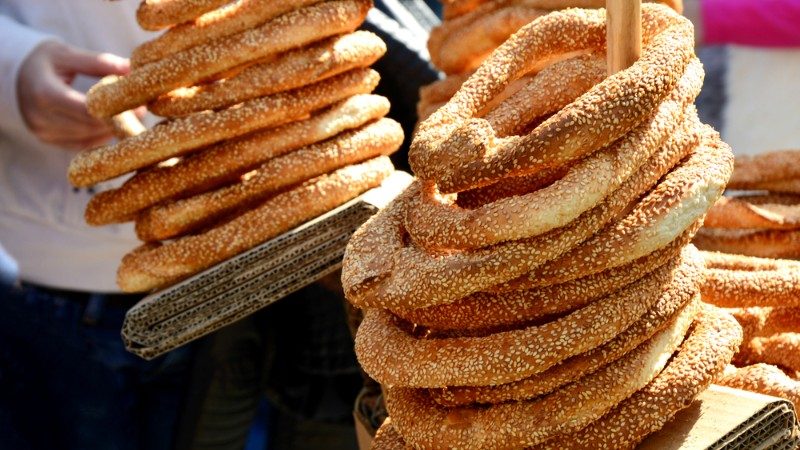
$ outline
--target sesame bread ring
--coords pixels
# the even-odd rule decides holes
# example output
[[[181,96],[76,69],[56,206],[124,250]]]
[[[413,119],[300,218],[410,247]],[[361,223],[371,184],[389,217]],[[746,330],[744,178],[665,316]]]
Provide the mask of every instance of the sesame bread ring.
[[[407,230],[416,243],[427,248],[451,248],[466,249],[483,247],[501,242],[534,236],[565,225],[600,202],[643,165],[648,158],[663,145],[669,146],[696,147],[700,140],[701,127],[693,106],[689,106],[702,87],[703,72],[699,60],[694,60],[670,97],[659,105],[654,115],[615,143],[602,150],[593,153],[569,168],[564,176],[550,185],[529,194],[507,198],[473,209],[460,208],[457,204],[457,194],[445,196],[437,192],[434,183],[427,183],[417,201],[408,209],[405,222]],[[543,95],[557,97],[559,90],[536,89]],[[499,113],[498,108],[485,117],[491,124],[495,112]]]
[[[705,305],[686,339],[666,367],[652,382],[617,405],[607,414],[587,427],[574,433],[561,435],[536,449],[575,449],[598,448],[632,449],[648,435],[660,429],[679,411],[685,408],[723,372],[741,341],[741,330],[729,314],[710,306]]]
[[[146,132],[119,142],[79,153],[71,162],[68,175],[69,180],[74,186],[85,187],[119,176],[131,171],[151,166],[172,157],[192,152],[199,148],[254,131],[262,128],[273,127],[304,118],[311,112],[345,99],[355,94],[371,92],[378,83],[379,75],[371,69],[358,69],[297,89],[247,101],[239,106],[220,111],[196,114],[164,123]]]
[[[724,372],[715,382],[716,384],[759,393],[786,399],[793,403],[796,410],[800,408],[800,381],[793,379],[777,366],[761,363],[738,368],[732,365],[727,366]]]
[[[795,270],[800,269],[800,262],[791,260],[786,260],[754,257],[718,252],[701,251],[707,268],[712,269],[732,270],[737,271],[771,271],[784,269]]]
[[[680,182],[676,181],[672,185],[680,188],[667,188],[667,184],[659,185],[636,205],[626,218],[610,226],[568,253],[533,270],[525,277],[543,283],[560,283],[622,265],[652,252],[666,245],[688,230],[693,233],[699,229],[705,212],[716,202],[723,192],[733,166],[733,156],[728,146],[716,136],[705,142],[704,147],[708,152],[698,151],[688,159],[694,163],[695,175]],[[665,176],[667,180],[677,175],[673,172]],[[680,191],[689,193],[688,197],[680,196]],[[574,263],[581,260],[581,264]]]
[[[487,120],[474,117],[488,102],[540,61],[576,52],[600,50],[605,42],[605,11],[579,10],[551,13],[524,27],[494,52],[489,60],[477,70],[448,103],[420,124],[409,155],[412,168],[420,178],[436,182],[441,192],[450,193],[485,185],[504,177],[524,174],[574,161],[619,139],[648,117],[669,94],[683,75],[689,62],[694,59],[692,26],[688,21],[667,8],[656,5],[643,5],[643,34],[647,39],[641,58],[629,68],[610,76],[523,136],[499,137]]]
[[[800,258],[800,230],[750,230],[746,229],[734,230],[703,228],[697,234],[693,242],[699,248],[707,251],[722,252],[764,258],[775,258],[796,259]]]
[[[767,266],[754,270],[748,270],[708,267],[708,261],[704,278],[701,288],[704,301],[722,307],[800,307],[800,264],[794,261],[776,260],[765,260],[775,262],[771,267]]]
[[[391,418],[387,418],[381,425],[376,432],[374,439],[370,447],[371,450],[400,450],[411,449],[406,444],[401,435],[397,431],[392,424]]]
[[[136,220],[136,234],[142,241],[164,240],[190,233],[207,226],[238,210],[242,210],[287,187],[345,166],[392,153],[403,143],[403,131],[399,124],[392,119],[384,118],[355,130],[344,132],[326,141],[304,147],[287,154],[271,159],[237,182],[225,187],[180,200],[157,205],[140,213]]]
[[[741,330],[731,316],[713,307],[704,306],[685,340],[664,369],[647,385],[619,403],[608,413],[579,431],[561,434],[542,444],[530,448],[537,449],[571,449],[604,448],[632,449],[649,434],[660,429],[679,411],[687,406],[724,371],[741,341]],[[412,448],[396,426],[396,421],[389,418],[381,427],[373,448],[379,450],[396,450]],[[451,415],[455,425],[467,423],[475,416],[470,414],[463,417]],[[548,413],[557,415],[562,405],[553,405]],[[501,420],[489,426],[495,428],[505,422]],[[618,383],[615,378],[609,382],[612,387]],[[602,398],[602,389],[598,396]]]
[[[568,358],[588,351],[609,341],[634,323],[656,304],[661,296],[671,296],[685,303],[697,293],[700,274],[700,261],[695,258],[682,258],[681,264],[658,270],[624,289],[611,294],[559,319],[541,325],[476,337],[436,338],[432,339],[416,337],[405,330],[401,321],[382,309],[368,309],[356,335],[356,353],[363,369],[381,384],[416,387],[479,386],[502,384],[519,380],[544,371]]]
[[[800,229],[800,196],[796,195],[776,194],[762,194],[736,197],[723,197],[708,211],[703,226],[710,228],[737,229]]]
[[[386,98],[374,95],[358,94],[323,110],[316,111],[308,118],[274,128],[270,128],[213,145],[182,159],[173,165],[155,167],[138,173],[129,179],[119,188],[98,193],[90,200],[85,213],[85,220],[92,225],[101,225],[133,220],[135,213],[162,202],[217,188],[236,179],[265,161],[282,155],[301,147],[323,141],[347,130],[354,129],[386,115],[389,110],[389,103]]]
[[[140,106],[176,88],[193,85],[218,73],[243,64],[261,59],[338,34],[351,32],[363,22],[371,5],[371,0],[331,0],[293,11],[244,32],[190,48],[133,70],[129,75],[121,77],[106,77],[90,89],[87,95],[87,107],[93,116],[103,118]]]
[[[209,84],[180,88],[160,97],[148,105],[148,109],[155,114],[166,117],[178,117],[205,110],[224,108],[250,99],[301,87],[356,68],[369,66],[385,53],[386,47],[382,40],[373,34],[365,31],[358,31],[353,33],[328,39],[316,44],[291,51],[281,55],[277,60],[251,65],[232,77]]]
[[[786,307],[750,307],[746,308],[732,308],[728,310],[734,317],[743,329],[745,343],[757,338],[768,337],[776,334],[797,331],[800,324],[800,308]]]
[[[656,270],[678,255],[691,237],[678,238],[666,247],[626,265],[590,276],[551,286],[529,288],[523,287],[518,290],[508,290],[504,285],[501,292],[480,292],[459,300],[453,303],[417,309],[399,309],[391,311],[397,316],[413,324],[435,330],[456,331],[493,330],[519,326],[576,310],[599,298],[625,287]]]
[[[784,307],[752,307],[748,308],[734,308],[729,310],[743,328],[744,336],[743,343],[735,358],[736,364],[751,364],[761,362],[777,365],[795,370],[800,370],[800,314],[800,308]]]
[[[155,31],[195,19],[207,12],[221,7],[232,0],[142,0],[136,14],[137,21],[144,30]]]
[[[388,157],[383,156],[355,165],[349,166],[307,181],[267,200],[260,205],[200,234],[184,237],[144,251],[130,253],[124,258],[117,274],[117,283],[122,290],[128,292],[142,292],[170,285],[251,248],[308,220],[333,209],[369,189],[377,186],[392,173],[393,167]]]
[[[783,151],[766,152],[756,155],[741,155],[736,158],[734,174],[731,178],[729,185],[729,189],[761,189],[762,183],[796,179],[800,178],[800,150],[787,150]]]
[[[275,17],[305,6],[322,1],[320,0],[297,0],[276,2],[259,0],[241,0],[228,4],[221,8],[210,11],[196,18],[190,22],[175,25],[155,39],[144,43],[132,51],[131,59],[131,67],[135,68],[157,60],[180,51],[253,28]]]
[[[570,435],[598,419],[622,401],[647,385],[658,375],[681,344],[691,321],[680,321],[661,331],[629,353],[591,374],[548,395],[532,400],[473,407],[446,408],[435,403],[426,390],[403,387],[389,387],[386,391],[386,403],[392,422],[404,439],[415,448],[471,448],[492,449],[527,448],[559,435]]]
[[[694,319],[700,305],[700,295],[696,294],[688,303],[681,303],[677,300],[662,295],[657,304],[640,319],[608,343],[582,354],[574,356],[544,372],[516,382],[494,386],[472,387],[452,387],[430,390],[431,397],[439,404],[450,407],[474,404],[495,404],[510,401],[517,401],[530,399],[547,394],[569,383],[575,382],[586,375],[592,373],[626,354],[653,336],[656,332],[677,322],[681,322],[684,333]]]
[[[763,190],[775,193],[800,194],[800,178],[793,179],[768,181],[757,183],[753,183],[751,189],[756,190]]]
[[[471,14],[447,21],[432,29],[428,41],[428,48],[432,63],[446,74],[462,73],[473,70],[496,48],[523,26],[550,12],[521,2],[504,1],[487,3],[479,7]]]
[[[420,121],[425,119],[436,109],[445,103],[457,92],[460,87],[472,74],[469,73],[465,74],[457,74],[448,76],[425,86],[420,87],[419,94],[419,100],[417,104],[417,113]]]
[[[528,0],[524,3],[533,5],[539,8],[553,10],[571,8],[601,8],[605,7],[605,0]],[[443,16],[445,20],[451,19],[475,10],[479,6],[496,0],[443,0]],[[674,9],[681,14],[683,10],[682,0],[663,0],[659,2],[669,6]]]
[[[479,250],[433,254],[409,244],[406,239],[402,219],[412,197],[419,194],[419,182],[415,183],[396,200],[380,211],[355,233],[346,250],[342,279],[345,292],[350,302],[361,307],[373,307],[414,309],[453,302],[466,296],[518,278],[532,271],[538,266],[567,252],[589,238],[611,221],[625,215],[625,211],[641,200],[647,205],[657,205],[665,200],[661,195],[667,193],[671,204],[696,206],[715,201],[721,192],[725,179],[723,170],[709,168],[732,166],[730,150],[713,145],[701,145],[694,154],[684,160],[666,177],[662,177],[683,155],[657,153],[642,170],[638,171],[615,192],[600,204],[565,227],[529,239],[508,242]],[[676,224],[680,221],[696,220],[701,211],[688,207],[673,210],[660,206],[654,209],[634,209],[645,216],[630,215],[619,220],[635,226],[631,232],[643,237],[655,235],[659,224]],[[616,235],[616,225],[603,235],[607,238]],[[655,250],[652,239],[648,238],[646,247]],[[648,194],[649,189],[657,184],[656,188]]]
[[[734,362],[741,365],[760,362],[777,365],[795,371],[800,371],[800,332],[795,331],[775,334],[770,336],[758,337],[743,342],[739,352],[735,357]],[[800,322],[795,322],[795,330],[800,329]]]

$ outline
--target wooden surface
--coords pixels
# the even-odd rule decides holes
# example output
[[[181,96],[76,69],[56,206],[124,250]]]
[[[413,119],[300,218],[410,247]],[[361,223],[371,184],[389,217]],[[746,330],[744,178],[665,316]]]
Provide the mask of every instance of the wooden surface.
[[[641,0],[606,0],[607,16],[607,65],[609,75],[625,69],[629,67],[638,60],[641,54]]]

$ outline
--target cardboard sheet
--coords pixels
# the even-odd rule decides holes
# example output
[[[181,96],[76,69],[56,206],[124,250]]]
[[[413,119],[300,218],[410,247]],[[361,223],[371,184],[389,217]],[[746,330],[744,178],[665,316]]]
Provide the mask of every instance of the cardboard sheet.
[[[146,359],[151,359],[243,318],[340,268],[346,244],[354,231],[370,217],[408,186],[412,177],[404,172],[396,172],[380,186],[330,212],[171,287],[146,297],[128,311],[121,334],[128,350]]]

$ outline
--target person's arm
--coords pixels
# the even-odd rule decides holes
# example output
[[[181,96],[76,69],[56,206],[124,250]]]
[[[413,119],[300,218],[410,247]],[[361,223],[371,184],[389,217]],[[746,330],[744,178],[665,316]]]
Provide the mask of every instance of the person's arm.
[[[770,47],[800,47],[800,0],[687,0],[685,14],[696,23],[698,42],[705,44],[734,44]]]
[[[84,94],[72,88],[71,84],[76,75],[104,76],[110,74],[125,74],[128,70],[127,60],[108,54],[96,54],[67,45],[54,37],[18,23],[9,17],[0,15],[0,104],[4,106],[0,112],[0,130],[7,132],[29,132],[44,142],[70,149],[81,149],[101,144],[111,138],[111,129],[109,125],[90,116],[86,110]]]

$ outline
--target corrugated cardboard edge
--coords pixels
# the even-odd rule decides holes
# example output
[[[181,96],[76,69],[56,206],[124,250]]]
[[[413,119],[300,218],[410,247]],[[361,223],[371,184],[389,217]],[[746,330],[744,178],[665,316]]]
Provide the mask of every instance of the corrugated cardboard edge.
[[[800,443],[800,432],[795,411],[791,403],[783,399],[715,385],[707,389],[687,408],[681,411],[660,430],[650,435],[637,448],[641,450],[747,450],[762,449],[789,450],[797,448]],[[376,430],[359,408],[361,396],[358,397],[354,410],[355,426],[360,450],[369,450]]]
[[[721,386],[713,385],[704,392],[687,408],[682,411],[661,430],[649,436],[638,448],[648,450],[666,450],[723,449],[727,450],[765,448],[781,448],[785,445],[796,446],[799,438],[796,414],[791,403],[783,399]]]
[[[387,204],[410,184],[412,177],[406,173],[397,171],[380,185],[336,209],[171,287],[146,297],[129,311],[123,324],[122,337],[128,350],[146,359],[151,359],[203,336],[244,317],[318,280],[341,266],[341,258],[350,234],[379,209]],[[332,223],[345,216],[350,218],[343,225],[339,223],[338,235],[314,246],[304,245],[304,240],[327,233]],[[273,280],[267,288],[260,288],[254,281]],[[237,289],[243,280],[251,284],[248,290]],[[172,319],[171,327],[159,329],[159,324]],[[271,254],[280,255],[277,262],[273,263]],[[151,320],[157,314],[157,320]]]

